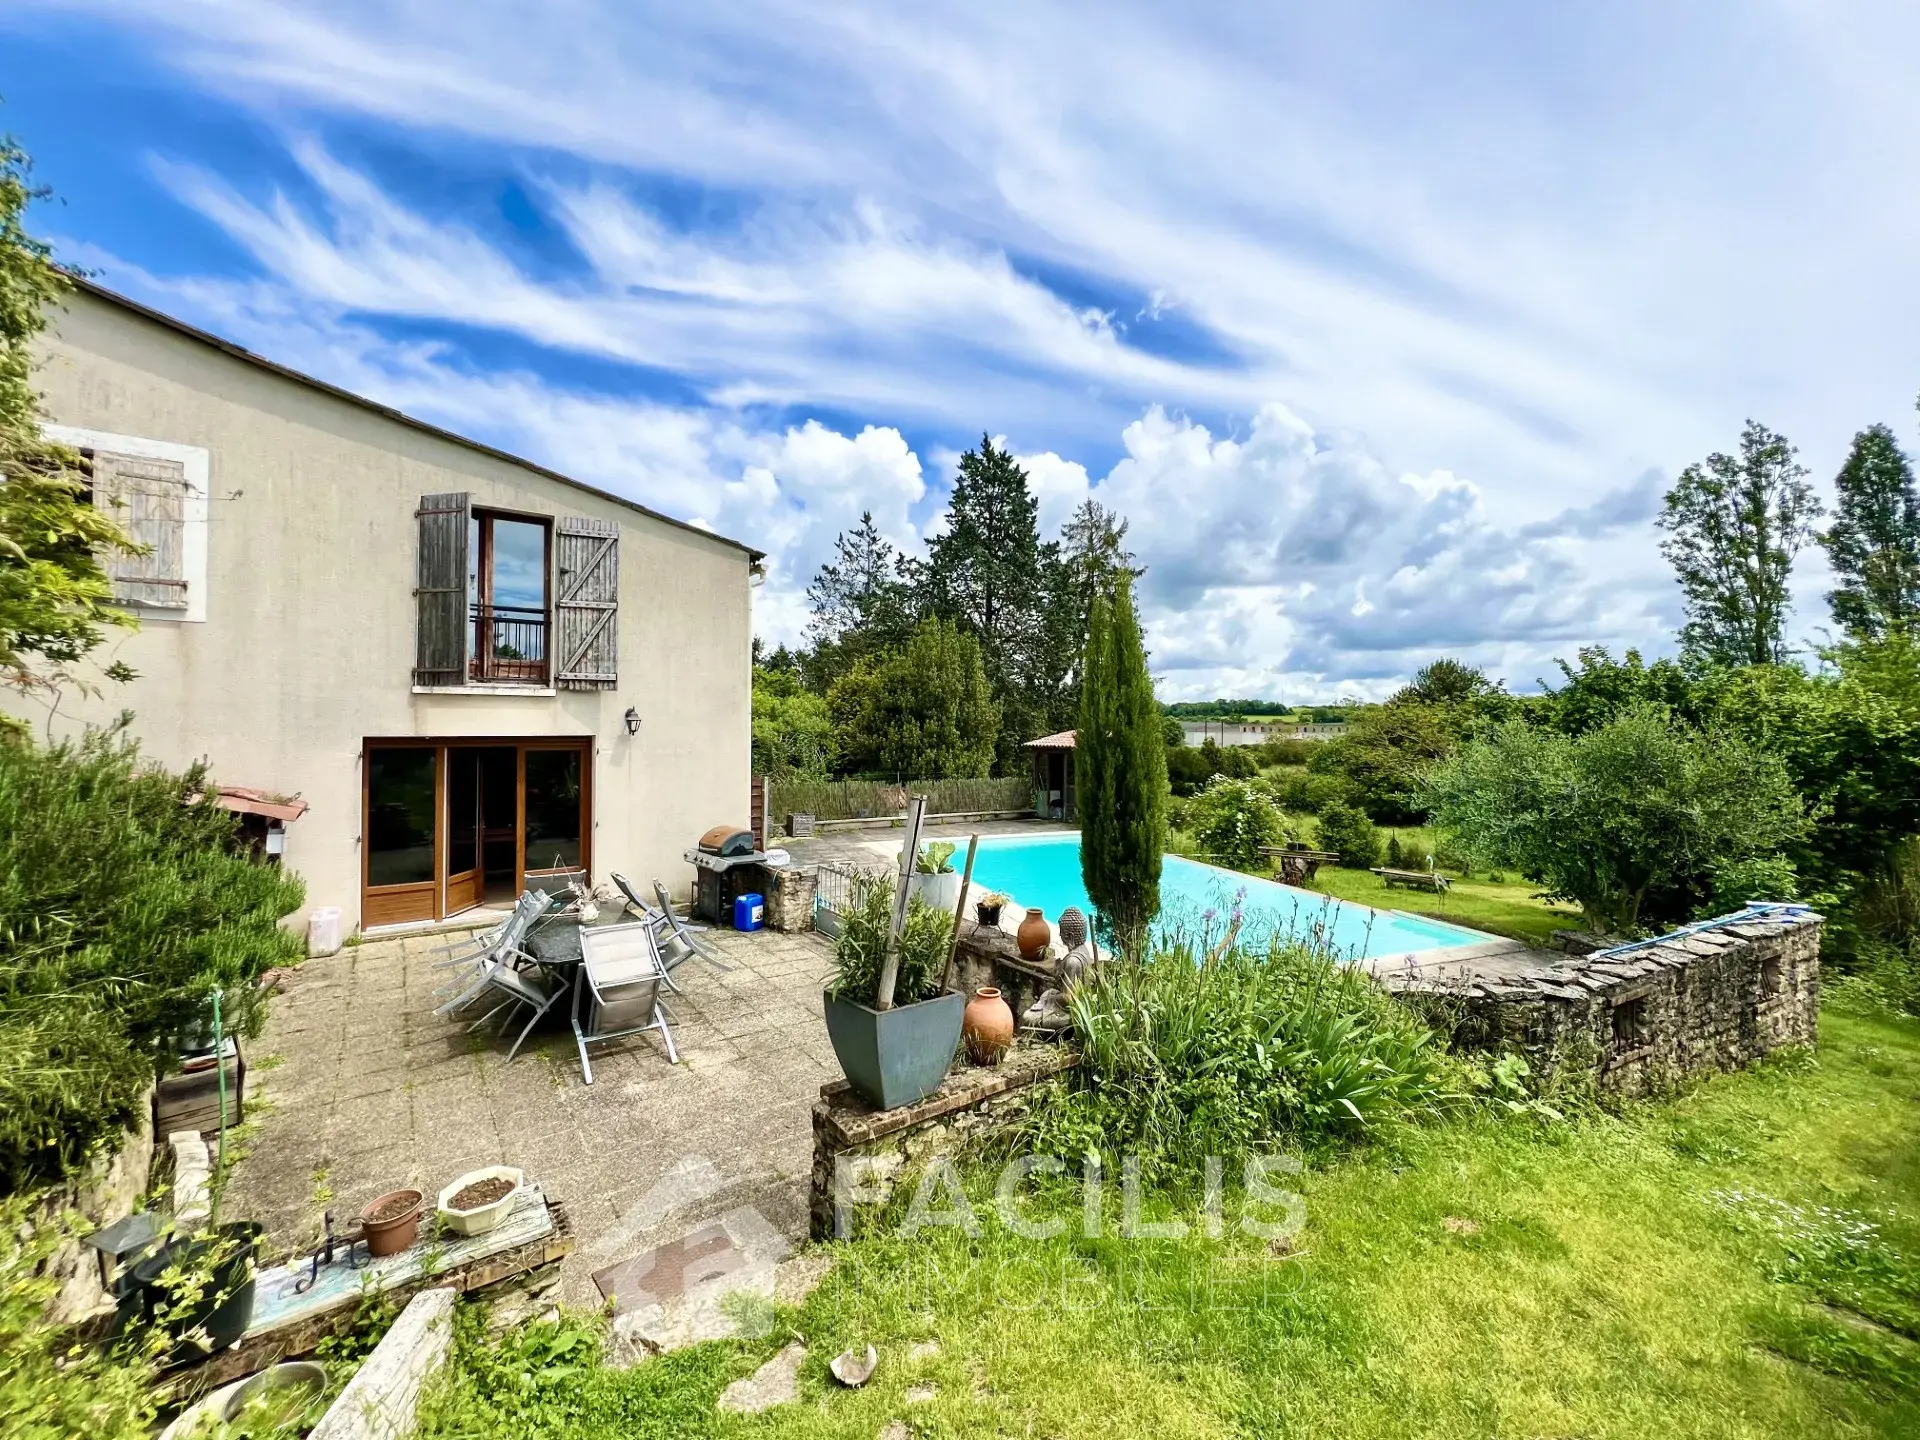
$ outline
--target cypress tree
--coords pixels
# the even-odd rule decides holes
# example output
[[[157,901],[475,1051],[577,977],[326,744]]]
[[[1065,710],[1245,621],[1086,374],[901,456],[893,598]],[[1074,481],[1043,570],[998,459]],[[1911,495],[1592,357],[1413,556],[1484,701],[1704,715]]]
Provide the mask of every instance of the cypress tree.
[[[1143,960],[1150,927],[1158,912],[1160,868],[1166,840],[1166,748],[1129,583],[1120,576],[1110,597],[1097,591],[1091,604],[1075,757],[1083,881],[1103,925],[1125,956]]]

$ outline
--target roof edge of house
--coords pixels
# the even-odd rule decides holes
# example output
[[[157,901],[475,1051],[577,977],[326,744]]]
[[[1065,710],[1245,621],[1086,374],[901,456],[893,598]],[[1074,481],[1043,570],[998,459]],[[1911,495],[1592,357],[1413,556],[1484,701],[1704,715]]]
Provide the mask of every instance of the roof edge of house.
[[[275,375],[313,389],[413,429],[622,506],[657,521],[744,552],[754,563],[764,558],[766,553],[733,538],[666,514],[513,453],[431,423],[258,354],[210,332],[119,293],[83,275],[66,272],[76,290],[116,306]]]

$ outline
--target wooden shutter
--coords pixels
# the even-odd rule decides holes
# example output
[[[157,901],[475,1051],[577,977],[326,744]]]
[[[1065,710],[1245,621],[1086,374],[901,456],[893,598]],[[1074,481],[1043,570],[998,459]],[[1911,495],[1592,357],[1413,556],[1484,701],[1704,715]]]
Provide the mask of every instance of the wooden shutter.
[[[469,635],[467,587],[470,505],[467,493],[424,495],[417,510],[416,600],[417,604],[416,664],[413,673],[414,684],[424,686],[453,686],[467,683]]]
[[[612,689],[617,683],[618,588],[619,584],[618,549],[619,527],[615,522],[565,516],[558,521],[555,548],[555,684],[568,689]]]
[[[146,555],[108,555],[103,562],[113,583],[116,601],[152,609],[185,610],[188,603],[183,551],[188,489],[182,462],[95,451],[91,457],[94,504],[113,515],[130,536],[148,549]]]

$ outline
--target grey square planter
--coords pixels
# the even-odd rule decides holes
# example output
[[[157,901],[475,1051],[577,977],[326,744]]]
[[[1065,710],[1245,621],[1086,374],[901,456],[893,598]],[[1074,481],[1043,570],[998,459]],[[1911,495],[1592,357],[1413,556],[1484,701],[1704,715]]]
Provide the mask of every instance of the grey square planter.
[[[954,1057],[960,1037],[966,997],[957,991],[882,1012],[850,1000],[829,998],[825,1002],[825,1021],[834,1052],[851,1087],[870,1103],[886,1110],[912,1104],[939,1087]]]

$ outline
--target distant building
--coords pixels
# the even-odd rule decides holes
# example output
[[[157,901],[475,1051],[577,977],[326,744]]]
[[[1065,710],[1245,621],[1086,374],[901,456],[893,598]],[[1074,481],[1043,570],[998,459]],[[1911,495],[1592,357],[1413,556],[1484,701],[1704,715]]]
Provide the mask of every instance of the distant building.
[[[1349,726],[1344,722],[1323,723],[1294,721],[1276,718],[1242,722],[1180,720],[1185,746],[1198,747],[1211,740],[1218,746],[1252,746],[1283,739],[1323,741],[1345,734]]]

